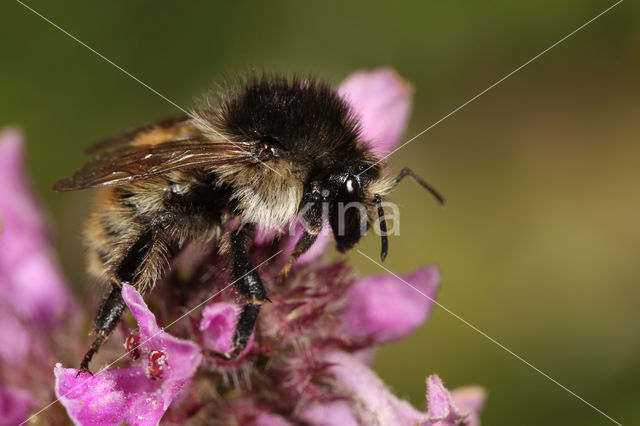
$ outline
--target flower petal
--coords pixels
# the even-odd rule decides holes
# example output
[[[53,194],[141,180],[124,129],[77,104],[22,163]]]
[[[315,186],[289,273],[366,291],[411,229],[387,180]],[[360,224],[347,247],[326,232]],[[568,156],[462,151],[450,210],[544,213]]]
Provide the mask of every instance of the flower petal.
[[[484,403],[484,391],[480,388],[474,387],[471,395],[461,397],[459,393],[458,400],[463,404],[457,405],[454,396],[444,386],[440,378],[436,375],[432,375],[427,378],[427,399],[428,405],[427,418],[418,424],[422,426],[453,426],[461,424],[462,419],[466,422],[465,425],[479,425],[477,413],[481,408]]]
[[[4,294],[11,294],[11,310],[23,320],[40,328],[50,329],[58,324],[62,316],[75,313],[76,307],[51,253],[51,249],[47,239],[45,222],[38,205],[32,196],[26,179],[23,172],[23,145],[21,133],[15,129],[8,129],[0,133],[0,197],[0,291]]]
[[[148,308],[141,295],[131,285],[123,284],[122,295],[139,326],[140,348],[143,353],[149,353],[153,351],[161,351],[166,355],[168,367],[166,373],[162,378],[163,386],[171,387],[171,391],[166,394],[165,403],[167,408],[172,398],[182,385],[194,374],[202,359],[199,346],[191,341],[180,339],[167,333],[157,325],[155,316]],[[146,356],[143,361],[148,367],[148,360]]]
[[[20,424],[26,420],[30,410],[35,406],[36,402],[34,398],[27,392],[16,388],[6,387],[0,382],[0,426],[12,426],[18,424]]]
[[[162,391],[156,383],[147,378],[143,371],[139,366],[107,370],[92,376],[84,374],[77,376],[78,370],[71,368],[63,368],[59,362],[54,370],[56,380],[55,389],[56,395],[76,425],[117,425],[124,423],[131,425],[157,425],[166,410]]]
[[[359,424],[356,418],[355,418],[347,401],[341,400],[323,403],[313,403],[304,409],[300,416],[303,421],[313,426],[358,426]]]
[[[479,426],[480,424],[479,413],[483,408],[486,398],[486,392],[481,386],[466,386],[464,387],[454,389],[451,393],[453,401],[461,410],[471,412],[467,418],[465,426]]]
[[[335,351],[327,355],[325,361],[329,363],[328,372],[334,375],[342,384],[335,389],[346,389],[349,395],[344,395],[349,402],[352,412],[356,417],[359,423],[371,425],[387,425],[396,424],[400,425],[413,424],[423,420],[426,416],[411,406],[408,402],[401,400],[394,396],[372,370],[361,363],[355,358],[349,354]]]
[[[359,71],[352,74],[341,84],[338,90],[339,94],[352,105],[353,112],[360,116],[361,129],[364,140],[369,141],[373,152],[380,156],[390,152],[397,143],[405,130],[411,107],[412,87],[391,68],[380,68],[372,71]]]
[[[423,426],[455,426],[461,424],[461,420],[468,421],[470,425],[478,426],[477,411],[481,408],[484,402],[484,393],[481,388],[473,387],[471,393],[462,397],[460,393],[458,397],[461,404],[457,405],[451,393],[446,389],[437,375],[427,377],[427,392],[428,410],[425,414],[417,410],[407,402],[399,399],[392,395],[375,373],[349,354],[337,351],[328,354],[324,360],[331,366],[327,369],[342,384],[336,389],[346,389],[348,394],[344,395],[351,406],[351,410],[356,416],[359,423],[375,425],[400,424],[415,424]]]
[[[199,365],[202,357],[199,348],[195,343],[175,337],[167,333],[157,325],[155,317],[134,287],[124,284],[122,291],[123,297],[139,326],[140,345],[139,350],[145,355],[142,364],[130,367],[100,371],[94,377],[83,374],[77,376],[78,370],[71,368],[62,368],[61,364],[57,364],[54,370],[56,378],[56,394],[75,423],[81,425],[116,425],[123,422],[132,425],[144,425],[157,424],[164,414],[178,392],[187,384]],[[150,353],[161,351],[166,357],[166,363],[163,367],[162,375],[153,379],[148,377]]]
[[[240,314],[241,306],[231,303],[222,302],[211,304],[204,308],[202,313],[202,317],[199,328],[202,333],[203,347],[211,351],[219,353],[227,353],[231,351],[232,347],[232,339],[234,334],[238,316]],[[247,346],[248,348],[251,344],[251,340]]]
[[[346,296],[348,301],[346,309],[343,315],[343,324],[345,332],[354,339],[359,341],[383,343],[399,339],[406,336],[427,319],[432,308],[440,280],[440,272],[435,266],[421,268],[406,276],[404,280],[412,285],[415,289],[390,274],[365,277],[360,279],[351,286]],[[423,293],[426,297],[419,293],[416,289]]]

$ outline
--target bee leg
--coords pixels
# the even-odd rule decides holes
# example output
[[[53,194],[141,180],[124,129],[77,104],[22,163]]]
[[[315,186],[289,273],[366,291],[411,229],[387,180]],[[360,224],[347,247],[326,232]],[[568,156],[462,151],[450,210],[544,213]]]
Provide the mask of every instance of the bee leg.
[[[295,247],[292,253],[288,259],[286,264],[278,275],[278,279],[286,279],[290,271],[296,260],[310,248],[316,240],[318,235],[322,228],[316,230],[305,230],[304,234],[300,238],[297,242]]]
[[[323,217],[322,204],[324,200],[319,182],[315,181],[310,184],[310,188],[302,199],[300,212],[305,231],[297,242],[295,247],[286,264],[280,273],[278,277],[282,279],[286,278],[295,261],[311,247],[316,240],[318,235],[322,229],[324,219]]]
[[[112,283],[112,289],[103,300],[98,310],[91,333],[96,336],[88,351],[81,362],[79,374],[82,372],[90,372],[89,365],[93,357],[98,351],[100,347],[108,338],[119,322],[126,306],[121,294],[121,283],[131,283],[142,264],[144,258],[150,247],[155,234],[154,230],[148,230],[141,233],[129,249],[117,268]]]
[[[231,239],[231,244],[233,268],[234,275],[237,281],[235,285],[239,292],[248,298],[248,302],[243,307],[236,328],[232,342],[232,348],[230,352],[224,355],[228,360],[237,357],[244,349],[248,342],[256,324],[261,306],[267,298],[266,294],[261,278],[250,261],[247,254],[247,246],[253,230],[253,227],[246,225],[233,232]]]
[[[126,305],[121,294],[121,286],[112,283],[112,289],[103,300],[94,321],[92,332],[96,337],[82,361],[80,367],[80,372],[87,372],[92,373],[89,369],[89,364],[93,357],[98,351],[103,342],[106,341],[109,336],[118,323],[126,307]]]

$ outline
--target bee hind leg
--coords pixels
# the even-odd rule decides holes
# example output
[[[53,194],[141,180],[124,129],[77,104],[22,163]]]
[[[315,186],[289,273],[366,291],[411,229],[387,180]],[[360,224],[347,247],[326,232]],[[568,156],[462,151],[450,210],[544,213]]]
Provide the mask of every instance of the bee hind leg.
[[[112,290],[106,295],[101,304],[95,318],[91,334],[96,337],[81,362],[79,374],[83,372],[92,373],[89,369],[89,365],[94,355],[98,352],[100,347],[109,337],[119,322],[126,308],[126,304],[121,295],[122,283],[132,283],[135,277],[144,266],[144,259],[153,244],[156,233],[154,230],[146,230],[141,233],[135,241],[131,244],[124,257],[116,269],[114,277],[111,282]]]
[[[113,288],[103,300],[94,321],[92,333],[96,338],[91,345],[88,351],[81,362],[79,374],[83,372],[87,372],[92,373],[89,369],[89,364],[94,356],[98,351],[103,342],[107,340],[110,335],[117,325],[126,307],[126,305],[121,294],[121,286],[112,283]]]
[[[232,350],[228,353],[224,354],[224,358],[231,359],[237,357],[246,347],[256,324],[261,306],[267,299],[266,293],[260,277],[256,269],[249,260],[247,253],[247,246],[253,229],[246,225],[233,232],[231,239],[233,271],[237,281],[235,285],[239,292],[248,299],[241,311],[232,342]]]

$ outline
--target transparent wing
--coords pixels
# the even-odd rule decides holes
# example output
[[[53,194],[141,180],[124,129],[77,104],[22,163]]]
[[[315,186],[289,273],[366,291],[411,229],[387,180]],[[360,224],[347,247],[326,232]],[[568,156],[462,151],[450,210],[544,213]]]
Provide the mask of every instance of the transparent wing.
[[[257,161],[252,154],[253,142],[213,142],[200,136],[193,138],[181,139],[147,145],[142,144],[136,146],[130,145],[125,148],[109,152],[102,152],[86,163],[84,167],[69,178],[56,182],[53,188],[57,191],[69,191],[87,188],[121,185],[145,179],[166,173],[173,170],[242,162],[252,163]]]

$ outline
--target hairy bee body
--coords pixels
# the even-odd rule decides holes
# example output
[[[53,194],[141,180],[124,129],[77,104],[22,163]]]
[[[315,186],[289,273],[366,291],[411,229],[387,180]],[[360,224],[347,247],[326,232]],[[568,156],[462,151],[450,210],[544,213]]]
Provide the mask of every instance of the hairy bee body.
[[[325,222],[330,224],[339,252],[347,251],[357,243],[372,223],[379,219],[382,232],[382,259],[387,255],[387,237],[381,200],[405,175],[410,175],[439,197],[429,186],[406,169],[394,179],[384,164],[373,155],[366,141],[361,140],[358,123],[346,102],[328,85],[314,80],[263,75],[244,78],[201,102],[201,108],[192,114],[142,126],[99,144],[91,150],[99,153],[73,176],[55,183],[54,189],[65,191],[87,188],[99,188],[85,226],[85,241],[88,251],[90,274],[106,282],[110,280],[112,288],[103,301],[94,322],[95,340],[80,367],[86,371],[93,355],[114,329],[126,307],[121,295],[121,285],[125,282],[132,284],[142,293],[149,291],[164,274],[172,256],[186,244],[217,245],[219,252],[228,253],[237,289],[247,299],[238,320],[232,351],[223,355],[230,358],[238,355],[248,342],[262,304],[267,297],[260,278],[248,257],[247,252],[253,230],[257,226],[264,230],[283,229],[296,220],[304,221],[305,231],[295,247],[288,265],[312,245]]]

